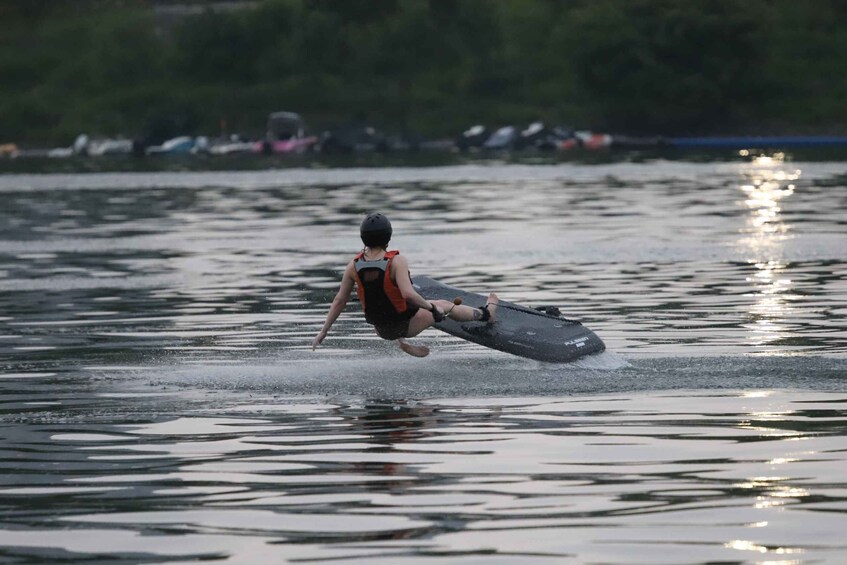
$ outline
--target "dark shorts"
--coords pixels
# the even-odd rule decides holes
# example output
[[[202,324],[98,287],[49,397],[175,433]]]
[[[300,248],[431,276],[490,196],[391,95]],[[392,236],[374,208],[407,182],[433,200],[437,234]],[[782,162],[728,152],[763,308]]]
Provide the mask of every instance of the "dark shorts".
[[[409,326],[411,320],[419,310],[418,308],[408,308],[405,313],[400,314],[395,318],[380,320],[368,321],[373,324],[377,333],[382,339],[389,340],[395,340],[401,338],[407,337]]]

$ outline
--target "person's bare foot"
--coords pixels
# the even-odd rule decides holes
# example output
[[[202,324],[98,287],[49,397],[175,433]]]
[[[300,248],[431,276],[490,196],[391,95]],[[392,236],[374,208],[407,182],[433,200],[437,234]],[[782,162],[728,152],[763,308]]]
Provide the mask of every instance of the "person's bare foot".
[[[492,292],[488,297],[487,308],[490,315],[487,321],[488,324],[494,324],[496,320],[496,312],[498,307],[499,299],[496,294]]]
[[[399,347],[406,353],[415,357],[426,357],[430,352],[429,348],[425,346],[409,344],[403,340],[398,340]]]

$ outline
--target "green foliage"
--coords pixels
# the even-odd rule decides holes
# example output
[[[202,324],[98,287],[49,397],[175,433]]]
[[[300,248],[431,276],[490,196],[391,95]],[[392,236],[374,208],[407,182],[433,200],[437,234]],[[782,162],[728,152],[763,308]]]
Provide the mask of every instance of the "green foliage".
[[[587,105],[595,116],[607,125],[615,124],[626,129],[670,131],[688,131],[716,123],[730,124],[735,118],[737,111],[750,103],[750,94],[763,79],[761,60],[763,51],[758,19],[762,5],[754,1],[741,3],[728,0],[691,0],[684,2],[669,0],[634,0],[627,2],[598,0],[574,11],[565,31],[567,49],[571,54]]]
[[[186,15],[166,15],[155,7],[180,5],[129,0],[0,0],[0,142],[67,143],[77,134],[142,136],[152,140],[178,134],[234,132],[259,134],[269,111],[298,110],[316,127],[362,120],[389,130],[406,130],[425,135],[452,135],[475,122],[521,124],[538,119],[580,127],[650,134],[835,131],[847,125],[847,79],[842,71],[847,47],[847,11],[838,0],[805,3],[794,0],[459,0],[268,0],[247,3],[239,10],[213,10],[207,2],[185,2]]]

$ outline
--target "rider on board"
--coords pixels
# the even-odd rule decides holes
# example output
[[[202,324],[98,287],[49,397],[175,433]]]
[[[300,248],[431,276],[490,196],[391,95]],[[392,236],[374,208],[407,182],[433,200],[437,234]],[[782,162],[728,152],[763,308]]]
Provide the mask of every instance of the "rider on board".
[[[489,293],[487,304],[481,308],[473,308],[445,300],[427,301],[416,292],[411,281],[408,263],[396,250],[388,251],[387,247],[392,235],[392,226],[387,217],[379,213],[374,213],[367,216],[361,224],[360,233],[365,248],[346,266],[339,289],[333,301],[323,326],[312,342],[313,350],[323,342],[333,324],[344,309],[355,285],[367,322],[373,326],[380,337],[387,340],[397,340],[401,350],[416,357],[423,357],[429,354],[428,347],[406,343],[405,338],[413,337],[447,317],[459,321],[483,321],[493,325],[499,300],[495,293]]]

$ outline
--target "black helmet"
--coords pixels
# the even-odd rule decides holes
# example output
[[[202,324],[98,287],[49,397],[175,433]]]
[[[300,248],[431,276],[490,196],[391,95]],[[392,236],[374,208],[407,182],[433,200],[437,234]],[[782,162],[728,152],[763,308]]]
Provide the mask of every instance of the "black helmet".
[[[361,239],[366,247],[386,247],[392,235],[392,227],[390,222],[387,217],[380,213],[371,213],[363,221],[360,228]]]

